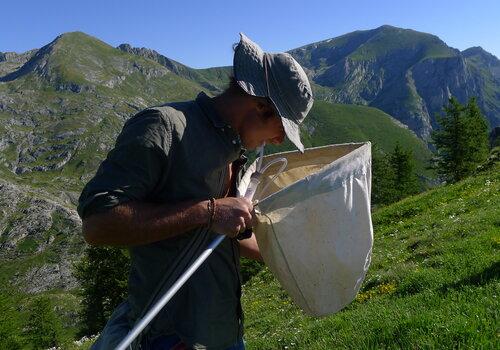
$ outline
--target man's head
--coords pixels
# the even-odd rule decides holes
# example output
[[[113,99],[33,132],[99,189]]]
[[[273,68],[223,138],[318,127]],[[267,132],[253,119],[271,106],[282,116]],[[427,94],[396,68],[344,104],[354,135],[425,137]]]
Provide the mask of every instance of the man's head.
[[[233,118],[236,117],[237,121],[233,119],[241,140],[243,147],[247,149],[254,149],[263,143],[270,144],[279,144],[283,142],[286,135],[281,119],[273,104],[268,98],[264,97],[253,96],[244,91],[234,78],[231,78],[229,86],[224,95],[231,101],[230,106]],[[225,106],[227,111],[228,105]]]
[[[234,75],[233,88],[240,87],[246,94],[255,98],[254,102],[263,101],[261,105],[270,105],[275,114],[280,118],[282,127],[286,135],[302,153],[304,148],[300,140],[299,127],[308,113],[313,103],[312,90],[305,72],[289,53],[266,53],[259,46],[240,32],[241,39],[235,49],[233,69]],[[278,124],[274,123],[275,128],[278,129]],[[266,126],[271,127],[271,123]]]

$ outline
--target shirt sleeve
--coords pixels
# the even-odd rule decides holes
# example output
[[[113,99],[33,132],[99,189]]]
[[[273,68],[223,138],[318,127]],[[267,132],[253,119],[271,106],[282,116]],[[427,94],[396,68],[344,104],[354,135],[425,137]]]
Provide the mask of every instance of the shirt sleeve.
[[[100,165],[95,175],[85,186],[79,198],[77,210],[79,215],[83,219],[94,213],[104,212],[121,203],[134,200],[146,200],[162,177],[167,176],[171,157],[172,135],[172,128],[158,110],[150,109],[139,112],[127,121],[117,139],[114,147],[108,154],[106,158]]]

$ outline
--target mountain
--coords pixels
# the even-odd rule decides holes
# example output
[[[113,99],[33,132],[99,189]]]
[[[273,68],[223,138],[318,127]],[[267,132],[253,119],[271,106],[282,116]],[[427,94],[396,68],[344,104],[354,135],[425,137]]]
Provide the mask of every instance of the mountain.
[[[33,49],[21,54],[13,52],[6,52],[4,53],[0,52],[0,76],[3,76],[21,67],[27,61],[36,53],[37,49]]]
[[[156,62],[115,48],[97,39],[80,32],[75,32],[62,35],[30,56],[21,66],[17,67],[9,60],[0,62],[0,67],[6,74],[0,78],[0,177],[44,188],[52,187],[58,190],[78,191],[86,180],[92,175],[105,153],[112,145],[125,120],[133,113],[146,107],[168,101],[190,99],[201,90],[206,90],[198,83],[183,78]]]
[[[448,104],[448,98],[452,95],[463,103],[473,96],[477,96],[479,105],[492,127],[500,125],[500,81],[498,77],[500,62],[496,57],[481,49],[473,48],[461,52],[448,46],[435,35],[385,25],[372,30],[357,31],[334,38],[306,45],[289,51],[307,70],[309,76],[316,85],[316,93],[318,97],[332,102],[367,105],[379,108],[408,126],[422,138],[428,140],[431,131],[436,125],[435,114],[441,112],[443,105]]]
[[[328,144],[337,143],[360,142],[368,140],[385,152],[392,150],[397,143],[412,151],[416,161],[417,171],[420,175],[433,176],[425,167],[431,157],[431,153],[423,141],[404,125],[389,115],[378,109],[366,106],[339,104],[332,104],[325,101],[315,101],[311,110],[302,127],[301,138],[305,147],[315,147]],[[281,145],[266,145],[266,152],[270,153],[293,150],[294,146],[287,140]]]
[[[471,96],[476,96],[481,109],[488,119],[491,128],[500,125],[500,60],[493,55],[478,47],[468,49],[462,52],[449,46],[436,36],[430,34],[385,25],[372,30],[357,31],[287,51],[298,60],[308,73],[312,83],[316,98],[336,103],[368,105],[381,109],[406,125],[424,140],[428,141],[430,133],[436,126],[436,114],[441,112],[451,95],[457,97],[460,102],[465,103]],[[231,67],[221,67],[199,70],[190,68],[166,57],[153,50],[142,48],[133,48],[127,44],[121,44],[120,49],[154,60],[187,79],[194,80],[216,94],[224,87],[231,72]]]

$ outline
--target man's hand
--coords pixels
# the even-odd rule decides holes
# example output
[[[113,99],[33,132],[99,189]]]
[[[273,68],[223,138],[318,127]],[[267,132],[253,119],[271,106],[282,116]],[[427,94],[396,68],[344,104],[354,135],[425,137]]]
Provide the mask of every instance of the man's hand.
[[[215,200],[215,211],[212,229],[216,232],[227,236],[233,238],[237,236],[239,232],[243,232],[247,228],[251,228],[252,226],[253,207],[252,203],[249,199],[242,197],[237,198],[235,197],[227,197]]]

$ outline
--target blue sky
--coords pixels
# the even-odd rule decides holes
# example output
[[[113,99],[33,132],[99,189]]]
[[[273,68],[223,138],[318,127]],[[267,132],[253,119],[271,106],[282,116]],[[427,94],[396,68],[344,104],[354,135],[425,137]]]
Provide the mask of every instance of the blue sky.
[[[480,46],[500,58],[500,0],[455,1],[441,0],[398,0],[297,1],[293,0],[267,1],[216,1],[160,1],[144,0],[128,1],[86,0],[74,1],[68,0],[22,1],[18,0],[3,2],[0,24],[0,51],[22,52],[32,48],[38,48],[48,43],[61,33],[78,30],[88,33],[114,46],[127,42],[134,46],[152,48],[169,57],[195,68],[230,65],[232,60],[232,44],[239,40],[238,32],[242,31],[268,51],[283,51],[357,30],[372,29],[384,24],[436,34],[449,45],[462,50],[472,46]]]

